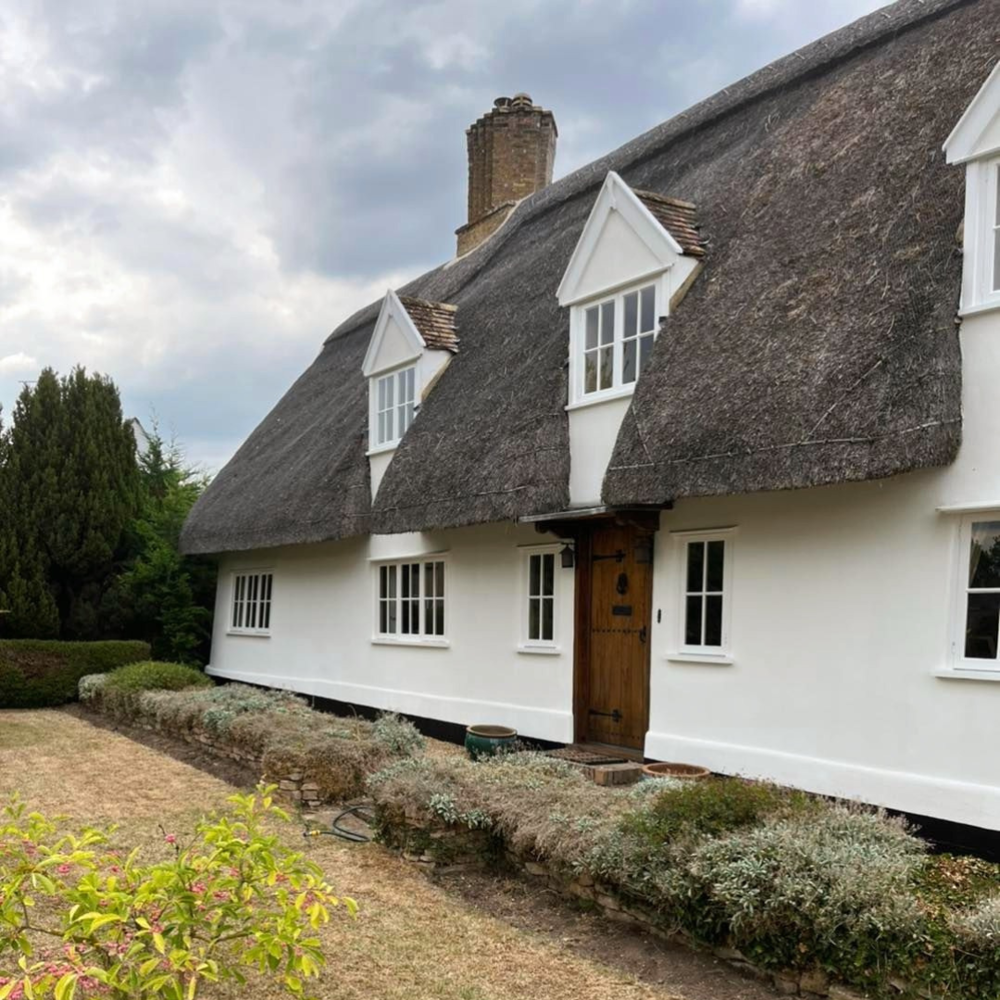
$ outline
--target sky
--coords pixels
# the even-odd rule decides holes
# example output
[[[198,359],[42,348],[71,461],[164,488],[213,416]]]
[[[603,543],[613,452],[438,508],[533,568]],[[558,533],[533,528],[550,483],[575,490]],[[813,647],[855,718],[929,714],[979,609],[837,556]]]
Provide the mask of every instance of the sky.
[[[465,128],[502,96],[524,91],[555,114],[559,132],[555,174],[561,177],[767,63],[882,5],[884,0],[146,0],[5,0],[0,9],[0,403],[8,417],[20,387],[46,365],[66,374],[75,364],[110,375],[121,389],[125,412],[179,440],[189,459],[210,471],[219,469],[318,352],[326,335],[356,309],[454,255],[454,230],[465,221]]]

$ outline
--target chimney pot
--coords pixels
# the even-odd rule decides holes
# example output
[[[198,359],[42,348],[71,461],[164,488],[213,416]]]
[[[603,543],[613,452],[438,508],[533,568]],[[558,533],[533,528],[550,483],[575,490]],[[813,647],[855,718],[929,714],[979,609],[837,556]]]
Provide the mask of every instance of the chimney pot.
[[[463,254],[474,248],[499,227],[517,202],[551,183],[557,139],[557,127],[551,112],[533,104],[531,96],[522,92],[511,98],[502,96],[495,99],[493,108],[469,127],[467,137],[469,180],[468,195],[468,222],[458,230],[458,253]]]

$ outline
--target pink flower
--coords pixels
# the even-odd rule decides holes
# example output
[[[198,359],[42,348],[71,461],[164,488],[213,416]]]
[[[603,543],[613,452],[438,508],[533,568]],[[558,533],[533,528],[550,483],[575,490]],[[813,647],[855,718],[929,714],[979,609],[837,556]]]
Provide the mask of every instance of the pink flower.
[[[165,834],[165,842],[172,845],[176,843],[177,837],[173,834]]]
[[[71,865],[66,863],[58,865],[57,870],[59,874],[64,875],[71,873]]]

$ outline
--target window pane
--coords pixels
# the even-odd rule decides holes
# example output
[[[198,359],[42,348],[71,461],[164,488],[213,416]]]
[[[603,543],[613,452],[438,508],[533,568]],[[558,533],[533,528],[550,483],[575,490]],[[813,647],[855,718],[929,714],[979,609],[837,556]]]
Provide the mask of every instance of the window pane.
[[[721,595],[705,597],[705,646],[722,646],[722,611],[723,599]]]
[[[600,374],[599,389],[605,389],[610,388],[613,383],[613,347],[606,347],[599,350],[600,358]]]
[[[602,304],[601,309],[602,314],[601,323],[601,341],[602,345],[612,344],[614,337],[614,324],[615,304],[614,300]]]
[[[396,587],[397,575],[395,566],[387,566],[388,578],[388,586],[387,597],[394,600],[396,596]]]
[[[540,600],[536,598],[529,599],[529,611],[528,634],[529,640],[538,640],[540,636]]]
[[[554,562],[555,558],[554,554],[549,553],[542,556],[543,570],[542,587],[541,594],[549,596],[554,595]]]
[[[637,332],[639,301],[639,295],[636,291],[624,296],[623,301],[624,310],[623,317],[624,322],[623,337],[627,338],[635,336]]]
[[[395,411],[391,408],[384,413],[384,442],[389,442],[394,440],[394,430],[393,426],[394,422],[393,417]]]
[[[655,290],[654,286],[649,286],[641,290],[641,300],[640,331],[645,332],[654,331],[656,322],[655,313]]]
[[[1000,593],[970,594],[968,600],[965,652],[966,658],[996,660],[997,654],[998,623],[1000,623]]]
[[[378,409],[381,411],[385,410],[386,406],[386,387],[387,379],[384,378],[379,379],[377,384],[378,392]]]
[[[436,610],[435,635],[442,636],[445,634],[444,629],[444,602],[441,598],[436,601]]]
[[[385,421],[385,412],[378,412],[378,419],[377,443],[381,444],[386,442]]]
[[[972,525],[969,573],[969,588],[1000,588],[1000,521],[989,522],[977,522]]]
[[[637,363],[638,341],[634,339],[623,342],[623,357],[622,384],[630,384],[636,381],[637,375]]]
[[[439,598],[443,598],[445,594],[445,565],[443,561],[436,564],[436,582],[435,595]]]
[[[531,555],[529,561],[529,595],[537,595],[541,593],[540,585],[541,573],[541,555]]]
[[[689,542],[687,548],[687,591],[692,592],[701,592],[703,588],[704,570],[704,558],[705,542]]]
[[[685,645],[694,646],[701,645],[702,607],[703,598],[699,596],[688,596],[686,600],[685,631]]]
[[[639,341],[639,354],[638,375],[644,369],[648,358],[654,343],[654,337],[651,335],[641,337]]]
[[[723,590],[724,568],[724,556],[725,542],[721,540],[708,542],[708,562],[706,586],[708,592],[719,591]]]
[[[401,633],[405,635],[416,631],[416,628],[411,628],[411,621],[410,617],[411,603],[408,599],[404,599],[401,606]],[[405,582],[405,574],[404,579]]]
[[[553,637],[553,615],[554,603],[551,598],[542,599],[542,612],[541,639],[544,641],[552,641]]]
[[[591,393],[597,391],[597,351],[585,354],[585,366],[584,389],[584,393]]]
[[[585,349],[592,349],[597,347],[598,341],[599,311],[597,307],[592,307],[586,310],[585,341]]]

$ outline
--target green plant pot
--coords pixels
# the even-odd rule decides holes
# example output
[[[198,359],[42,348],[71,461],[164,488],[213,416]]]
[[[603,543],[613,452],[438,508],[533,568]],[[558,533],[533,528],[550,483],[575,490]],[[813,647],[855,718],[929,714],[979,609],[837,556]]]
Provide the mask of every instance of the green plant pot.
[[[465,742],[466,751],[472,760],[476,760],[486,757],[492,757],[506,749],[510,748],[517,738],[517,731],[508,727],[493,725],[475,725],[467,727]]]

